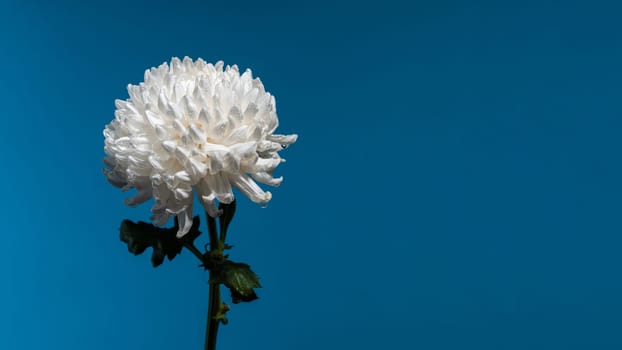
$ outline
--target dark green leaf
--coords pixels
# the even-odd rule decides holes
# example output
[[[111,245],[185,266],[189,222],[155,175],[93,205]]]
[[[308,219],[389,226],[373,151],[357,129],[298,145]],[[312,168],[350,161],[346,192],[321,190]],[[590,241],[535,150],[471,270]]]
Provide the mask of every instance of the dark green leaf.
[[[238,263],[230,261],[226,261],[221,267],[219,276],[223,284],[230,289],[232,300],[233,303],[246,302],[252,301],[258,298],[253,288],[260,288],[259,277],[251,270],[249,265],[242,263]]]
[[[128,244],[128,250],[135,255],[141,254],[149,247],[153,248],[151,260],[153,267],[157,267],[163,263],[165,257],[171,260],[178,254],[180,254],[185,242],[191,243],[202,233],[198,230],[200,223],[198,215],[193,220],[193,224],[191,230],[181,239],[177,239],[176,235],[178,228],[178,224],[176,219],[174,228],[159,228],[151,224],[140,221],[137,224],[129,220],[125,220],[121,223],[120,232],[120,240]]]

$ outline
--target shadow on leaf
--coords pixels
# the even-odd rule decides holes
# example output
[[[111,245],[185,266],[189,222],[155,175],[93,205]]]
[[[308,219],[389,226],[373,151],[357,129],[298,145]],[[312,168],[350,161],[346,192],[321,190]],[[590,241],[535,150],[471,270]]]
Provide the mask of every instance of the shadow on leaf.
[[[163,263],[165,257],[171,260],[177,255],[181,253],[184,243],[188,243],[192,244],[197,237],[202,233],[199,231],[200,221],[199,216],[194,216],[191,230],[179,240],[176,236],[178,229],[178,222],[176,217],[174,227],[170,228],[160,228],[148,223],[140,221],[137,223],[127,219],[122,222],[120,228],[120,240],[127,243],[128,251],[136,255],[142,254],[147,248],[152,247],[153,249],[151,260],[153,267],[157,267]]]

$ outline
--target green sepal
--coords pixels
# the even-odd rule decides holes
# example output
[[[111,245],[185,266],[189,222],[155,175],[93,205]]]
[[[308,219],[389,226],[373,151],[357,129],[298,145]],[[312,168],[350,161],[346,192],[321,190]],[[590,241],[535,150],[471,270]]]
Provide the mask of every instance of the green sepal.
[[[230,290],[232,301],[235,304],[242,302],[249,302],[258,299],[258,298],[253,288],[260,288],[259,277],[253,272],[248,264],[229,261],[225,261],[220,267],[218,275],[219,280]]]
[[[127,219],[122,222],[120,228],[120,240],[127,243],[128,251],[136,255],[142,254],[149,246],[153,248],[151,260],[153,267],[157,267],[163,263],[165,256],[170,262],[176,255],[180,254],[185,242],[192,243],[201,233],[198,229],[200,225],[200,220],[198,216],[194,216],[193,223],[190,231],[180,239],[177,239],[176,234],[178,230],[178,223],[176,217],[174,227],[170,228],[160,228],[148,223],[140,221],[137,223]]]
[[[228,204],[221,202],[220,201],[219,208],[222,212],[219,218],[220,222],[220,239],[223,244],[226,236],[227,229],[233,218],[236,210],[236,201],[234,200]]]

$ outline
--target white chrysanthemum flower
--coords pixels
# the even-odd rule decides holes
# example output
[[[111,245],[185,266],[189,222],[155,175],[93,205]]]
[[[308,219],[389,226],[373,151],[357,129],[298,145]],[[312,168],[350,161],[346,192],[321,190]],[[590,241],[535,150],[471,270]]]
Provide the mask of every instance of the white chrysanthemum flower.
[[[115,119],[104,129],[106,157],[103,162],[110,168],[103,171],[110,183],[125,190],[135,188],[138,192],[126,201],[126,205],[135,206],[153,197],[152,220],[158,226],[164,225],[172,215],[179,218],[178,238],[187,233],[192,225],[194,191],[208,214],[214,217],[220,215],[214,200],[229,204],[234,198],[232,187],[236,188],[256,203],[267,203],[271,198],[271,193],[263,191],[256,182],[278,187],[283,177],[273,178],[272,173],[279,163],[285,161],[277,154],[280,150],[296,141],[297,135],[273,135],[278,123],[274,96],[266,92],[260,78],[253,78],[250,69],[240,75],[237,65],[224,67],[222,60],[214,65],[185,57],[183,62],[177,58],[145,72],[144,83],[128,86],[129,100],[116,100]]]

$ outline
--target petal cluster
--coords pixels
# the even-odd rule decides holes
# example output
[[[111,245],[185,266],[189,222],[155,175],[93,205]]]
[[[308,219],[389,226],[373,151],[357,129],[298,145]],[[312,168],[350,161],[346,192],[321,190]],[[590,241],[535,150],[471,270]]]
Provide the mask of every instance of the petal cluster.
[[[224,67],[222,60],[213,65],[202,60],[185,57],[183,61],[177,58],[145,72],[144,83],[128,86],[129,99],[116,101],[115,119],[105,127],[105,174],[109,182],[123,190],[136,189],[136,194],[126,200],[126,205],[135,206],[153,198],[152,219],[155,224],[164,225],[172,215],[179,218],[179,238],[188,232],[192,224],[194,192],[210,216],[219,216],[216,201],[230,203],[234,200],[233,187],[257,203],[267,203],[271,198],[271,193],[261,189],[256,182],[277,187],[283,179],[273,177],[273,171],[283,160],[277,152],[296,141],[297,135],[279,135],[274,133],[278,125],[275,100],[265,89],[259,78],[253,78],[251,70],[240,73],[236,65]]]

